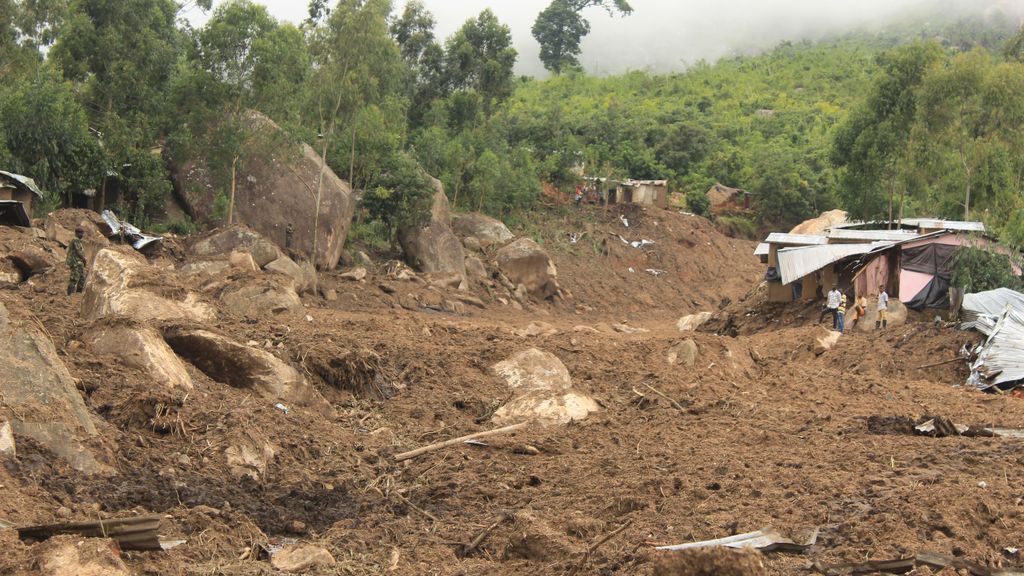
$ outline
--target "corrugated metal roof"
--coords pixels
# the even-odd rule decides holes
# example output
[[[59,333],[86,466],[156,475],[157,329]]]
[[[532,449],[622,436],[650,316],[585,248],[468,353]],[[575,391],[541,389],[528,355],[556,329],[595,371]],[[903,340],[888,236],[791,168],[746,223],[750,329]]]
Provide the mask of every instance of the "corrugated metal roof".
[[[824,236],[820,235],[798,234],[776,233],[772,233],[765,239],[765,243],[774,244],[785,244],[799,246],[823,245],[828,243],[828,239]]]
[[[1008,288],[1000,288],[998,289],[964,295],[962,307],[964,321],[974,321],[979,316],[1000,316],[1006,309],[1008,305],[1020,310],[1024,310],[1024,294]]]
[[[778,266],[783,284],[789,284],[834,263],[851,256],[865,254],[880,247],[876,244],[831,244],[827,245],[789,248],[778,250]]]
[[[753,255],[758,256],[767,256],[770,251],[770,247],[767,242],[763,242],[758,244],[754,251]]]
[[[937,219],[921,218],[906,218],[902,220],[904,224],[926,229],[966,231],[985,232],[986,230],[984,223],[975,221],[958,221]]]
[[[829,239],[836,240],[846,240],[866,242],[883,241],[890,241],[897,242],[915,238],[919,236],[918,232],[905,230],[864,230],[837,228],[831,228],[826,234]]]
[[[0,176],[5,176],[19,183],[40,198],[43,198],[43,193],[36,184],[33,179],[25,176],[4,171],[0,171]]]
[[[986,342],[981,348],[975,361],[971,366],[972,370],[968,383],[986,391],[993,386],[1003,388],[1008,384],[1024,380],[1024,315],[1011,305],[1007,308],[991,331]]]

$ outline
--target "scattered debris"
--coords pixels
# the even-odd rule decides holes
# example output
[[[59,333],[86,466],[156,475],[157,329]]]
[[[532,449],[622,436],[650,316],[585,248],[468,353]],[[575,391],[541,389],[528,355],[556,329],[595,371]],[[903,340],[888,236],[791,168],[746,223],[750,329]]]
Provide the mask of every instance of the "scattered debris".
[[[999,437],[1024,438],[1024,429],[1015,429],[992,427],[970,426],[955,423],[945,417],[937,417],[929,419],[914,427],[915,433],[938,438],[953,436],[982,437]]]
[[[458,558],[465,558],[471,556],[479,547],[483,542],[498,526],[507,521],[511,521],[515,519],[515,515],[510,512],[501,512],[497,518],[468,543],[462,546],[457,552]]]
[[[312,569],[336,565],[336,560],[326,549],[309,544],[293,544],[285,547],[273,554],[271,558],[271,565],[278,570],[291,573],[306,572]]]
[[[621,526],[613,531],[609,533],[593,544],[587,549],[580,560],[567,575],[573,576],[585,567],[593,553],[600,547],[624,531],[632,525],[633,521],[631,518]]]
[[[148,515],[135,517],[74,523],[63,523],[23,527],[17,528],[20,539],[27,542],[41,542],[57,535],[70,534],[94,538],[112,538],[124,550],[157,551],[166,549],[165,544],[172,548],[175,542],[162,543],[158,533],[160,522],[165,516],[159,515]]]
[[[7,421],[2,421],[0,424],[0,456],[8,457],[12,458],[16,457],[16,446],[11,424]]]
[[[927,567],[934,570],[941,570],[945,568],[953,568],[959,571],[965,571],[973,576],[1024,576],[1024,568],[993,568],[962,559],[929,552],[923,552],[909,558],[903,558],[891,560],[881,560],[853,563],[830,565],[824,565],[819,561],[815,561],[811,568],[816,571],[827,576],[841,576],[880,573],[885,574],[906,573],[918,567]]]
[[[656,277],[659,277],[663,275],[668,274],[668,272],[664,270],[648,268],[645,271],[650,274]]]
[[[283,404],[281,403],[277,403],[273,406],[286,414],[290,413],[289,412],[289,408]]]
[[[673,551],[717,547],[725,547],[738,549],[751,548],[763,551],[776,551],[800,553],[807,550],[816,543],[818,535],[818,529],[813,529],[799,542],[783,536],[775,529],[771,527],[767,527],[760,530],[717,539],[667,546],[657,546],[655,550]]]
[[[436,443],[403,453],[398,454],[394,457],[397,463],[406,460],[431,452],[479,438],[514,432],[527,426],[530,422],[522,422],[496,429],[479,432],[456,438]]]
[[[110,229],[109,238],[120,237],[129,242],[137,250],[142,251],[146,248],[157,244],[163,241],[163,237],[157,236],[146,235],[138,227],[119,219],[111,210],[106,210],[102,213],[102,217]]]
[[[624,226],[628,228],[630,225],[628,219],[624,216],[626,215],[620,215],[619,217],[621,222]]]

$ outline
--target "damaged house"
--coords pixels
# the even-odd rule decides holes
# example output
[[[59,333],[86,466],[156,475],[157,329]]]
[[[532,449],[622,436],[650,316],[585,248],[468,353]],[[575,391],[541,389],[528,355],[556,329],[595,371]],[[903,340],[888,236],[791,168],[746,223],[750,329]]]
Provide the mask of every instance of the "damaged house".
[[[0,224],[23,226],[31,226],[31,219],[35,202],[43,199],[43,194],[32,178],[0,170]]]

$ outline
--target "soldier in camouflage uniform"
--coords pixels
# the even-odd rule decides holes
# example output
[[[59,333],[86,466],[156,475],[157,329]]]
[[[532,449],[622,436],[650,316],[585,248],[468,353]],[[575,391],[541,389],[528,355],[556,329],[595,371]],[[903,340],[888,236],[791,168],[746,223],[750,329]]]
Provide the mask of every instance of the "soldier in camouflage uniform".
[[[84,230],[80,227],[75,230],[75,238],[71,240],[67,250],[67,257],[66,262],[70,271],[70,276],[67,290],[67,294],[84,291],[85,279],[85,260],[84,249],[82,241],[84,234]]]

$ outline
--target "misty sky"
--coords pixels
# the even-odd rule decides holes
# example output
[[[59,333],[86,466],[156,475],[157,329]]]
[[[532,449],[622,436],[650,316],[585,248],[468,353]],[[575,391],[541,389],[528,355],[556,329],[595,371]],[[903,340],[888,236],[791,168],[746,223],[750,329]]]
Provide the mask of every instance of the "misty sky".
[[[597,74],[617,73],[632,69],[650,69],[656,71],[680,70],[701,59],[712,61],[724,56],[767,49],[784,40],[813,39],[872,26],[921,10],[980,10],[996,6],[1017,17],[1024,14],[1024,0],[630,0],[635,12],[626,18],[611,17],[601,9],[591,8],[584,13],[592,25],[592,32],[584,41],[581,62],[589,72]],[[519,55],[517,73],[541,76],[543,69],[538,59],[539,48],[529,32],[533,21],[551,0],[424,0],[425,5],[436,16],[438,37],[443,39],[459,28],[465,20],[490,7],[502,21],[510,26]],[[298,23],[307,16],[307,2],[302,0],[261,0],[278,19]],[[206,19],[200,15],[191,18],[196,26]],[[404,5],[404,0],[396,0],[396,5]]]

